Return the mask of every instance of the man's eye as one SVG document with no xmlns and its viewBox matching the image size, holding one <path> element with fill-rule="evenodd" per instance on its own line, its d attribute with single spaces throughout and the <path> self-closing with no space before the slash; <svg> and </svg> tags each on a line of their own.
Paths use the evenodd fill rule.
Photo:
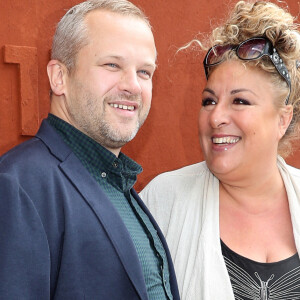
<svg viewBox="0 0 300 300">
<path fill-rule="evenodd" d="M 215 100 L 211 98 L 204 98 L 202 101 L 202 106 L 216 105 L 217 104 Z"/>
<path fill-rule="evenodd" d="M 236 98 L 233 100 L 233 104 L 240 105 L 250 105 L 250 102 L 247 100 L 240 98 Z"/>
<path fill-rule="evenodd" d="M 143 77 L 150 78 L 152 77 L 152 75 L 149 71 L 143 70 L 139 70 L 141 71 L 138 71 Z"/>
<path fill-rule="evenodd" d="M 111 68 L 118 68 L 118 65 L 113 63 L 108 63 L 104 65 Z"/>
</svg>

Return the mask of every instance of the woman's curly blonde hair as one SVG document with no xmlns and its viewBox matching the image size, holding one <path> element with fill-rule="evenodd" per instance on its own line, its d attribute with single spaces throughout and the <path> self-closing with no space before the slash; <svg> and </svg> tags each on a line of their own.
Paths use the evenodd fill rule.
<svg viewBox="0 0 300 300">
<path fill-rule="evenodd" d="M 196 42 L 201 48 L 206 50 L 214 45 L 219 44 L 224 45 L 228 44 L 237 45 L 246 40 L 252 37 L 258 37 L 265 36 L 270 40 L 284 62 L 288 70 L 291 81 L 291 91 L 288 104 L 293 105 L 293 118 L 285 134 L 279 143 L 278 153 L 285 157 L 292 153 L 292 141 L 299 139 L 300 127 L 300 69 L 297 65 L 300 60 L 300 34 L 298 30 L 298 24 L 294 23 L 294 19 L 288 11 L 270 2 L 259 1 L 255 2 L 251 1 L 238 1 L 226 22 L 221 26 L 214 29 L 206 46 L 205 46 L 198 40 L 194 40 L 189 43 L 187 47 Z M 278 96 L 275 105 L 278 107 L 283 107 L 289 91 L 288 85 L 278 72 L 269 58 L 265 57 L 257 60 L 244 62 L 247 64 L 254 65 L 270 73 L 276 92 Z M 225 55 L 225 59 L 238 59 L 232 50 L 229 54 Z"/>
</svg>

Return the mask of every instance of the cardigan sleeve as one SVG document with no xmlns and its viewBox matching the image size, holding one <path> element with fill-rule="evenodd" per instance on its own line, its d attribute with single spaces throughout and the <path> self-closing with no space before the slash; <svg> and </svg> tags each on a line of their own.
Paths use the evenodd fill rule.
<svg viewBox="0 0 300 300">
<path fill-rule="evenodd" d="M 26 299 L 50 299 L 50 260 L 49 249 L 45 232 L 38 213 L 31 200 L 15 178 L 6 174 L 0 174 L 0 299 L 8 299 L 13 300 Z"/>
</svg>

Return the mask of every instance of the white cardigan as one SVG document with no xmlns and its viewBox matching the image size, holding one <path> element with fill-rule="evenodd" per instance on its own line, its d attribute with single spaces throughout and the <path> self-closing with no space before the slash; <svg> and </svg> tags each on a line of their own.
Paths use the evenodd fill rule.
<svg viewBox="0 0 300 300">
<path fill-rule="evenodd" d="M 143 190 L 140 195 L 154 216 L 165 236 L 170 249 L 174 264 L 178 282 L 179 292 L 182 300 L 235 300 L 224 260 L 221 252 L 219 226 L 219 181 L 208 169 L 204 161 L 178 170 L 161 174 L 152 180 Z M 287 165 L 282 158 L 278 156 L 278 165 L 287 191 L 296 247 L 300 254 L 300 170 Z"/>
</svg>

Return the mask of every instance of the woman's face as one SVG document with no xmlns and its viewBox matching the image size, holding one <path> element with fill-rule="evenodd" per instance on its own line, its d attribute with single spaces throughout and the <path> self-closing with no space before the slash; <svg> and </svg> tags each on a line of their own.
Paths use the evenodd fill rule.
<svg viewBox="0 0 300 300">
<path fill-rule="evenodd" d="M 220 179 L 220 176 L 231 176 L 240 178 L 252 171 L 256 172 L 260 169 L 263 171 L 272 166 L 276 166 L 276 162 L 278 142 L 285 132 L 286 126 L 279 109 L 275 107 L 274 102 L 276 96 L 270 80 L 269 75 L 257 68 L 249 66 L 245 67 L 241 61 L 226 61 L 216 67 L 210 75 L 202 96 L 202 106 L 199 116 L 199 133 L 202 150 L 209 169 Z"/>
</svg>

